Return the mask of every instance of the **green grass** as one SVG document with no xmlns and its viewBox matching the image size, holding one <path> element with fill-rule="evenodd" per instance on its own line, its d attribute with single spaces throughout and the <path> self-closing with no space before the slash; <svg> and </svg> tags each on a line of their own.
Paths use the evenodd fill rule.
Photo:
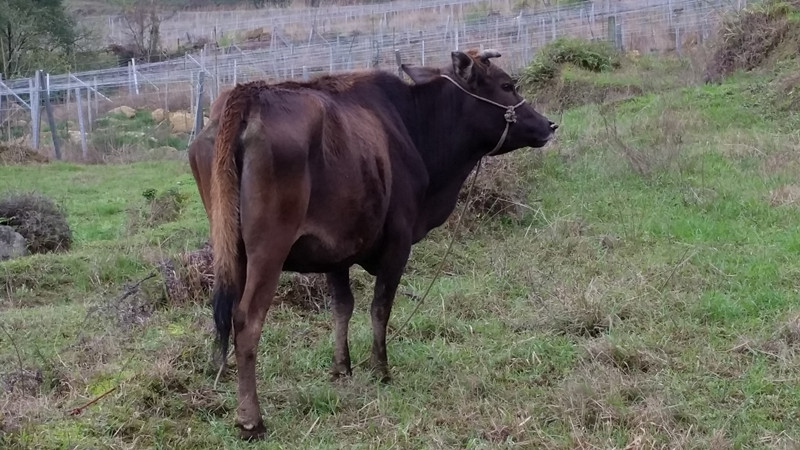
<svg viewBox="0 0 800 450">
<path fill-rule="evenodd" d="M 264 444 L 240 443 L 234 433 L 235 382 L 227 377 L 214 391 L 208 304 L 170 304 L 162 299 L 159 277 L 144 282 L 142 293 L 120 300 L 123 284 L 146 276 L 157 257 L 200 245 L 206 238 L 208 226 L 185 160 L 98 166 L 63 164 L 0 168 L 1 189 L 36 189 L 64 203 L 77 241 L 72 252 L 0 263 L 2 324 L 14 338 L 20 354 L 3 337 L 2 372 L 41 369 L 42 381 L 34 391 L 2 393 L 2 441 L 6 448 L 391 448 L 570 448 L 594 446 L 601 448 L 780 448 L 800 439 L 799 322 L 797 295 L 800 209 L 770 194 L 800 176 L 798 112 L 773 109 L 763 95 L 773 90 L 774 73 L 737 74 L 723 84 L 661 90 L 606 106 L 586 105 L 564 112 L 557 142 L 540 152 L 525 150 L 509 155 L 525 184 L 529 208 L 520 221 L 488 220 L 457 242 L 446 270 L 423 305 L 388 348 L 394 382 L 380 386 L 358 367 L 352 379 L 331 384 L 326 378 L 332 347 L 332 317 L 281 303 L 271 310 L 259 351 L 259 391 L 270 436 Z M 151 228 L 129 228 L 130 208 L 143 208 L 146 188 L 161 192 L 174 187 L 191 199 L 177 220 Z M 437 230 L 415 248 L 400 291 L 422 292 L 444 251 L 450 228 Z M 372 284 L 361 270 L 355 270 L 357 308 L 351 328 L 351 351 L 356 362 L 368 355 L 371 338 L 367 311 Z M 400 294 L 391 320 L 395 328 L 411 314 L 416 301 Z M 66 412 L 118 384 L 119 388 L 74 418 Z"/>
</svg>

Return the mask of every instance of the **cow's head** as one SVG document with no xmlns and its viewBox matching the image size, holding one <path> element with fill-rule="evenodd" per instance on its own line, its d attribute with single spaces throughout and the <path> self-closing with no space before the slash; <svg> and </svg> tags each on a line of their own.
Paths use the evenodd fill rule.
<svg viewBox="0 0 800 450">
<path fill-rule="evenodd" d="M 491 63 L 491 59 L 500 57 L 500 53 L 494 50 L 470 50 L 466 52 L 456 51 L 451 53 L 452 63 L 442 68 L 420 67 L 403 65 L 401 69 L 418 85 L 438 81 L 454 95 L 463 96 L 465 114 L 459 118 L 466 127 L 475 133 L 475 138 L 493 145 L 501 145 L 490 154 L 497 155 L 527 146 L 536 148 L 544 146 L 553 136 L 558 126 L 533 108 L 517 91 L 515 81 L 502 69 Z M 443 77 L 450 81 L 442 82 Z"/>
</svg>

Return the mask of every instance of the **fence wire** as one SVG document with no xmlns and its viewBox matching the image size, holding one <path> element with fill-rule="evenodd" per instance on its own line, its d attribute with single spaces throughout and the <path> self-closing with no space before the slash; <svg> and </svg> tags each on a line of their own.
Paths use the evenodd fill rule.
<svg viewBox="0 0 800 450">
<path fill-rule="evenodd" d="M 39 145 L 39 139 L 24 136 L 41 130 L 39 111 L 30 107 L 47 97 L 56 108 L 56 115 L 77 122 L 79 105 L 88 129 L 99 116 L 118 105 L 159 107 L 167 111 L 185 110 L 192 114 L 191 129 L 202 123 L 202 111 L 223 89 L 236 83 L 256 79 L 275 81 L 290 79 L 306 79 L 317 74 L 367 68 L 396 69 L 397 57 L 404 63 L 435 65 L 446 64 L 451 50 L 480 47 L 497 49 L 504 55 L 496 62 L 512 73 L 527 65 L 540 47 L 560 37 L 568 36 L 612 41 L 620 50 L 645 52 L 666 50 L 680 52 L 685 44 L 700 43 L 709 38 L 723 13 L 745 6 L 742 0 L 663 0 L 619 1 L 603 0 L 576 6 L 513 12 L 508 1 L 443 0 L 431 1 L 412 0 L 386 3 L 365 7 L 343 7 L 276 14 L 268 20 L 269 41 L 260 42 L 262 48 L 248 49 L 242 44 L 208 45 L 201 50 L 173 60 L 144 64 L 131 61 L 125 66 L 78 73 L 42 74 L 41 81 L 36 77 L 7 80 L 0 84 L 0 131 L 9 140 Z M 323 23 L 354 21 L 360 17 L 379 17 L 379 25 L 370 32 L 334 32 Z M 260 19 L 244 20 L 242 11 L 231 11 L 217 17 L 216 30 L 252 27 Z M 420 28 L 398 28 L 402 14 L 424 10 L 430 25 Z M 201 17 L 203 13 L 184 13 L 175 23 Z M 286 37 L 301 30 L 302 40 Z"/>
</svg>

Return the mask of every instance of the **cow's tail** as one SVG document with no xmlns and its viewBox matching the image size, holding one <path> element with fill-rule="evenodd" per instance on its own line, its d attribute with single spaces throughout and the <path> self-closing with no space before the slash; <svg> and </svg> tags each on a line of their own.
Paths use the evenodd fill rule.
<svg viewBox="0 0 800 450">
<path fill-rule="evenodd" d="M 237 86 L 231 92 L 225 104 L 215 142 L 214 160 L 211 171 L 211 211 L 210 218 L 211 242 L 213 247 L 215 284 L 212 297 L 214 321 L 219 341 L 222 366 L 227 359 L 229 341 L 232 325 L 232 310 L 238 302 L 244 287 L 240 286 L 244 269 L 241 239 L 240 217 L 239 213 L 241 168 L 237 167 L 237 162 L 240 158 L 241 146 L 239 135 L 250 108 L 250 90 L 243 86 Z"/>
</svg>

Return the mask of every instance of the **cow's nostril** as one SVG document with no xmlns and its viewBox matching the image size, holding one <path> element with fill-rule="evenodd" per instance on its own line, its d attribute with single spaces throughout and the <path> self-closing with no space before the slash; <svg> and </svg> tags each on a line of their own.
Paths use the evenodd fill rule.
<svg viewBox="0 0 800 450">
<path fill-rule="evenodd" d="M 550 123 L 550 127 L 553 132 L 559 128 L 558 124 L 551 122 Z"/>
</svg>

